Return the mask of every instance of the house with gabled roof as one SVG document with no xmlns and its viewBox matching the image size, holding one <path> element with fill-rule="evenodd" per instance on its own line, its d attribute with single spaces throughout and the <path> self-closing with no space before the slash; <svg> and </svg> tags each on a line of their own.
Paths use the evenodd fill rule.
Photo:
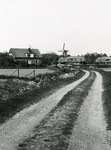
<svg viewBox="0 0 111 150">
<path fill-rule="evenodd" d="M 95 62 L 96 64 L 100 64 L 100 65 L 104 64 L 111 65 L 111 57 L 98 57 Z"/>
<path fill-rule="evenodd" d="M 29 49 L 17 48 L 10 48 L 9 53 L 9 55 L 13 57 L 15 61 L 25 61 L 29 64 L 32 64 L 37 65 L 41 64 L 42 60 L 42 56 L 39 50 L 37 49 L 27 48 Z"/>
<path fill-rule="evenodd" d="M 69 63 L 73 64 L 77 64 L 77 65 L 81 64 L 86 61 L 84 57 L 80 56 L 70 56 L 66 57 L 60 57 L 60 60 L 59 58 L 58 63 L 65 64 Z"/>
</svg>

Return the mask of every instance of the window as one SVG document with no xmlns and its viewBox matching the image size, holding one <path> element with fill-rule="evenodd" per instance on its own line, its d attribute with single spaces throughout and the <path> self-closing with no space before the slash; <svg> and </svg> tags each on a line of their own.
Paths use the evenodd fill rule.
<svg viewBox="0 0 111 150">
<path fill-rule="evenodd" d="M 34 54 L 35 59 L 37 57 L 39 56 L 36 54 Z"/>
<path fill-rule="evenodd" d="M 30 54 L 27 54 L 27 57 L 30 57 Z"/>
<path fill-rule="evenodd" d="M 32 54 L 29 56 L 34 57 L 34 55 Z"/>
<path fill-rule="evenodd" d="M 109 59 L 106 59 L 106 61 L 109 61 Z"/>
<path fill-rule="evenodd" d="M 13 56 L 13 54 L 11 53 L 8 54 L 11 56 Z"/>
</svg>

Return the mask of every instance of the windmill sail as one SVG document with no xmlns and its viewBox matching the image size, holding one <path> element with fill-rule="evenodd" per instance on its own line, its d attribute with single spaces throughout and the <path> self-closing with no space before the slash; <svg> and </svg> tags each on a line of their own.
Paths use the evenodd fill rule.
<svg viewBox="0 0 111 150">
<path fill-rule="evenodd" d="M 65 42 L 63 45 L 63 51 L 65 48 Z"/>
<path fill-rule="evenodd" d="M 62 52 L 63 57 L 67 57 L 67 52 L 70 50 L 65 50 L 65 42 L 63 45 L 63 50 L 59 50 L 59 52 Z"/>
</svg>

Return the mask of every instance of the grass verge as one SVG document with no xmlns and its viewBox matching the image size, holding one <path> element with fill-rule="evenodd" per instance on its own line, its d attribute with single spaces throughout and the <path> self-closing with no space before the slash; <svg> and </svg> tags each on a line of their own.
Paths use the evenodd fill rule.
<svg viewBox="0 0 111 150">
<path fill-rule="evenodd" d="M 71 134 L 77 118 L 80 107 L 88 94 L 88 92 L 95 78 L 95 73 L 93 72 L 91 72 L 90 76 L 85 80 L 81 83 L 75 88 L 66 94 L 58 104 L 49 114 L 34 130 L 32 135 L 26 140 L 23 143 L 19 144 L 18 150 L 45 150 L 43 149 L 51 150 L 67 150 L 68 147 Z"/>
<path fill-rule="evenodd" d="M 102 95 L 103 99 L 103 103 L 104 113 L 106 117 L 105 117 L 107 124 L 107 130 L 111 130 L 111 72 L 107 72 L 102 70 L 98 70 L 98 72 L 102 75 L 103 79 L 103 91 Z"/>
<path fill-rule="evenodd" d="M 80 78 L 85 74 L 83 73 L 85 72 L 81 71 L 77 74 L 77 76 L 71 78 L 59 79 L 59 78 L 56 80 L 45 86 L 44 85 L 39 88 L 35 88 L 30 92 L 24 92 L 23 94 L 14 96 L 13 98 L 8 99 L 4 101 L 0 100 L 0 124 L 5 122 L 8 119 L 13 116 L 18 112 L 22 110 L 26 107 L 30 106 L 30 105 L 38 102 L 43 98 L 47 97 L 48 96 L 63 86 L 68 84 Z M 57 73 L 56 74 L 57 76 Z"/>
</svg>

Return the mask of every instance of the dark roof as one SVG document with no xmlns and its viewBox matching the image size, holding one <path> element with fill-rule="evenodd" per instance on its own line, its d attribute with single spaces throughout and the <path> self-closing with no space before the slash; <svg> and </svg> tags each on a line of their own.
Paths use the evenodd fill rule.
<svg viewBox="0 0 111 150">
<path fill-rule="evenodd" d="M 13 57 L 25 57 L 25 54 L 29 52 L 28 51 L 32 54 L 37 54 L 39 58 L 42 58 L 42 56 L 39 51 L 38 49 L 29 49 L 15 48 L 11 48 L 9 52 L 9 53 L 13 53 Z"/>
</svg>

